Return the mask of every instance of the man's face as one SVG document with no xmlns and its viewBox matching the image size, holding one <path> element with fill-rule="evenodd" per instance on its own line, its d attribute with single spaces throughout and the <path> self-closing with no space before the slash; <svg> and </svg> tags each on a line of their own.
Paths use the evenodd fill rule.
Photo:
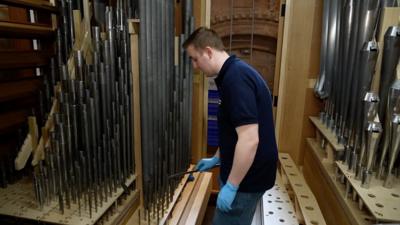
<svg viewBox="0 0 400 225">
<path fill-rule="evenodd" d="M 186 50 L 191 59 L 193 67 L 193 68 L 198 69 L 199 69 L 207 75 L 205 76 L 207 76 L 211 77 L 216 75 L 214 71 L 213 73 L 212 65 L 211 61 L 212 55 L 211 49 L 207 49 L 207 48 L 202 50 L 194 48 L 194 46 L 193 45 L 189 45 Z"/>
</svg>

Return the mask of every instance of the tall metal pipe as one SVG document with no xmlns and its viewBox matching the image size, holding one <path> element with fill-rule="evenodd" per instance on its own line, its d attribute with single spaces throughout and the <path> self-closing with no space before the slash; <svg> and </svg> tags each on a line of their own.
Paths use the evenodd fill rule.
<svg viewBox="0 0 400 225">
<path fill-rule="evenodd" d="M 390 88 L 389 87 L 388 94 L 386 104 L 386 120 L 385 119 L 384 126 L 385 126 L 383 143 L 381 149 L 379 161 L 379 167 L 377 174 L 377 178 L 383 179 L 385 175 L 384 168 L 384 163 L 386 159 L 387 151 L 388 153 L 391 143 L 391 139 L 392 135 L 391 134 L 392 126 L 391 120 L 388 120 L 387 118 L 390 118 L 390 115 L 400 113 L 400 105 L 398 99 L 400 99 L 400 80 L 395 80 Z"/>
<path fill-rule="evenodd" d="M 388 165 L 387 174 L 383 186 L 387 188 L 392 188 L 393 186 L 394 175 L 392 174 L 392 170 L 396 159 L 397 159 L 399 153 L 400 147 L 399 149 L 400 143 L 400 114 L 398 114 L 394 113 L 391 122 L 391 143 L 389 152 Z"/>
<path fill-rule="evenodd" d="M 366 132 L 367 132 L 367 149 L 366 166 L 364 172 L 363 170 L 363 175 L 361 183 L 362 188 L 369 188 L 369 185 L 371 181 L 372 175 L 372 170 L 373 160 L 378 147 L 381 136 L 382 131 L 382 127 L 380 123 L 375 121 L 373 122 L 369 122 L 368 125 Z"/>
</svg>

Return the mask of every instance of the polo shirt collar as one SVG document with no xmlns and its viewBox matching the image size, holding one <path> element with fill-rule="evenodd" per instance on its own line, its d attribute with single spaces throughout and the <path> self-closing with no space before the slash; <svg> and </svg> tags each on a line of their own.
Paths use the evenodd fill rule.
<svg viewBox="0 0 400 225">
<path fill-rule="evenodd" d="M 215 78 L 215 83 L 216 81 L 217 86 L 221 86 L 222 84 L 223 79 L 227 71 L 231 64 L 235 61 L 236 57 L 236 55 L 231 55 L 224 63 L 221 69 L 218 74 L 217 78 Z"/>
</svg>

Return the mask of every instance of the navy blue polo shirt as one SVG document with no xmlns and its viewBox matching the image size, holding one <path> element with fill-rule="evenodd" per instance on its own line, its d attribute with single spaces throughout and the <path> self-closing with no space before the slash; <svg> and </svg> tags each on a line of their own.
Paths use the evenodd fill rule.
<svg viewBox="0 0 400 225">
<path fill-rule="evenodd" d="M 215 81 L 219 90 L 221 101 L 218 112 L 218 120 L 221 164 L 220 171 L 220 177 L 223 183 L 226 183 L 232 167 L 235 149 L 238 138 L 235 128 L 239 126 L 250 124 L 258 124 L 259 128 L 259 142 L 254 161 L 248 172 L 242 181 L 239 188 L 239 192 L 262 192 L 271 188 L 275 182 L 276 171 L 278 155 L 275 137 L 272 109 L 271 95 L 266 83 L 259 73 L 253 68 L 233 55 L 228 58 L 224 63 Z"/>
</svg>

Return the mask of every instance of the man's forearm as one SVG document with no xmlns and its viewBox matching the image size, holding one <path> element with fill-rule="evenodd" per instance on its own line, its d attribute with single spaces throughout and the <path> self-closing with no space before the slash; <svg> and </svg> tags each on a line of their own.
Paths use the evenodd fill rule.
<svg viewBox="0 0 400 225">
<path fill-rule="evenodd" d="M 236 186 L 239 186 L 241 182 L 247 173 L 251 166 L 254 160 L 256 153 L 258 145 L 258 126 L 259 125 L 255 124 L 248 125 L 242 126 L 237 130 L 238 134 L 238 141 L 236 145 L 235 150 L 234 158 L 232 168 L 228 178 L 229 182 Z"/>
</svg>

